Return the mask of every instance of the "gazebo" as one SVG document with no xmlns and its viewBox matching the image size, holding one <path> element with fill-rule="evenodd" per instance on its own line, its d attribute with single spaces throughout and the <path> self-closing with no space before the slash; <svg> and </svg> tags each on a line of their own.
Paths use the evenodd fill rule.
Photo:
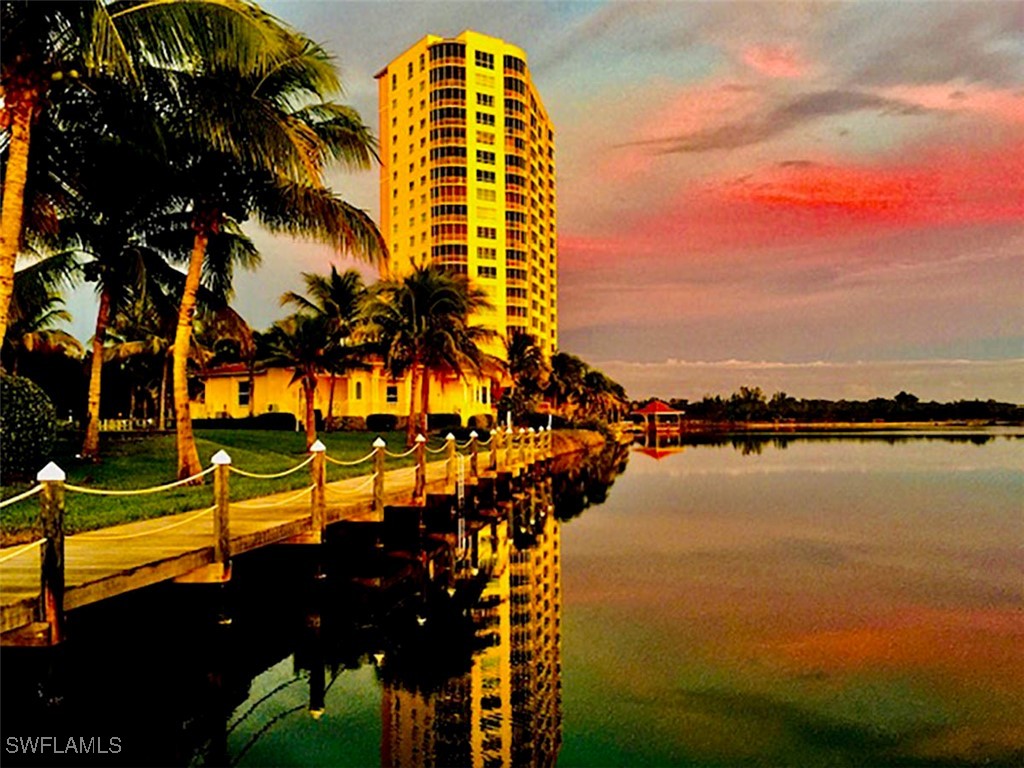
<svg viewBox="0 0 1024 768">
<path fill-rule="evenodd" d="M 634 417 L 639 416 L 643 418 L 645 431 L 676 431 L 681 429 L 681 419 L 685 412 L 673 409 L 667 404 L 659 400 L 654 400 L 630 415 Z"/>
</svg>

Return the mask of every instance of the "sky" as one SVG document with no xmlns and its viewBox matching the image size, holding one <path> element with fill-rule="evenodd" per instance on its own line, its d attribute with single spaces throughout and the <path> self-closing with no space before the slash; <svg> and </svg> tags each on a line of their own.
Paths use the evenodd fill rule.
<svg viewBox="0 0 1024 768">
<path fill-rule="evenodd" d="M 560 346 L 624 383 L 630 395 L 698 398 L 748 385 L 801 397 L 864 398 L 910 391 L 924 399 L 994 398 L 1024 403 L 1024 4 L 1016 2 L 628 2 L 312 2 L 280 0 L 263 6 L 321 43 L 338 58 L 350 102 L 377 131 L 376 71 L 428 32 L 451 37 L 468 28 L 502 38 L 526 50 L 530 71 L 555 125 L 558 205 Z M 301 288 L 299 273 L 350 265 L 321 247 L 258 235 L 265 262 L 260 272 L 238 278 L 236 305 L 253 326 L 263 327 L 285 313 L 276 302 L 281 291 Z M 378 216 L 376 171 L 332 176 L 332 184 L 346 199 Z"/>
</svg>

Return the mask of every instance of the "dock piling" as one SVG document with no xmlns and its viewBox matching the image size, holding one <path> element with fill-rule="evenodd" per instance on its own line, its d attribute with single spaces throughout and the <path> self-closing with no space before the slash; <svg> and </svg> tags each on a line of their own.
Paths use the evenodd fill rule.
<svg viewBox="0 0 1024 768">
<path fill-rule="evenodd" d="M 455 436 L 450 432 L 445 436 L 446 443 L 445 447 L 446 451 L 446 463 L 445 482 L 447 488 L 455 483 L 456 467 L 456 460 L 455 456 L 456 450 Z"/>
<path fill-rule="evenodd" d="M 326 499 L 325 495 L 326 473 L 326 447 L 320 440 L 316 440 L 310 447 L 313 457 L 311 464 L 311 479 L 313 487 L 311 495 L 311 532 L 313 540 L 317 543 L 322 543 L 325 539 L 327 523 L 326 518 Z"/>
<path fill-rule="evenodd" d="M 426 439 L 422 434 L 418 434 L 415 439 L 416 449 L 415 453 L 416 465 L 415 479 L 413 493 L 414 500 L 422 501 L 425 495 L 426 475 Z"/>
<path fill-rule="evenodd" d="M 373 510 L 375 514 L 383 515 L 384 509 L 384 483 L 386 442 L 379 435 L 371 445 L 374 449 L 373 462 L 374 469 L 373 484 Z"/>
<path fill-rule="evenodd" d="M 214 497 L 215 501 L 214 518 L 214 563 L 220 566 L 220 577 L 225 580 L 229 577 L 231 556 L 229 515 L 230 505 L 229 477 L 232 460 L 225 450 L 219 450 L 210 460 L 215 465 L 214 476 Z"/>
<path fill-rule="evenodd" d="M 41 483 L 40 504 L 43 534 L 45 538 L 41 552 L 41 587 L 38 619 L 49 626 L 49 641 L 51 645 L 59 644 L 64 639 L 64 592 L 65 588 L 64 551 L 65 472 L 51 461 L 37 475 L 37 481 Z"/>
<path fill-rule="evenodd" d="M 475 479 L 479 477 L 478 455 L 479 448 L 478 441 L 478 434 L 475 430 L 470 432 L 469 439 L 470 437 L 470 474 L 471 478 Z"/>
</svg>

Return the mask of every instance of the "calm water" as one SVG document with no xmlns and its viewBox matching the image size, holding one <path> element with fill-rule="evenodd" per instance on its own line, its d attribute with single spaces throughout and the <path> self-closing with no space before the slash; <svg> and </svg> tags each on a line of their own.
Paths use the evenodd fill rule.
<svg viewBox="0 0 1024 768">
<path fill-rule="evenodd" d="M 410 543 L 390 540 L 385 551 L 368 543 L 366 529 L 347 531 L 325 565 L 329 578 L 316 582 L 310 554 L 295 546 L 240 559 L 229 591 L 169 585 L 72 615 L 73 640 L 58 654 L 3 650 L 2 736 L 52 734 L 120 736 L 121 754 L 102 756 L 100 763 L 287 765 L 795 765 L 1021 765 L 1024 752 L 1024 438 L 1001 435 L 984 439 L 790 439 L 630 450 L 546 481 L 478 528 L 439 535 L 420 552 L 396 554 Z M 42 761 L 71 765 L 74 754 Z M 7 751 L 4 765 L 24 761 Z"/>
</svg>

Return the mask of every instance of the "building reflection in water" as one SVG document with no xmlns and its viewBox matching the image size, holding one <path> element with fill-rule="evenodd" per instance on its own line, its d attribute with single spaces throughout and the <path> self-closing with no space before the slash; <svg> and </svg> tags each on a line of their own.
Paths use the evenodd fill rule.
<svg viewBox="0 0 1024 768">
<path fill-rule="evenodd" d="M 167 584 L 71 613 L 71 640 L 54 650 L 3 648 L 3 724 L 7 733 L 98 733 L 116 723 L 127 747 L 111 762 L 128 765 L 202 765 L 277 764 L 300 753 L 307 763 L 338 765 L 350 754 L 353 734 L 338 729 L 339 694 L 331 687 L 375 668 L 381 695 L 381 764 L 389 766 L 467 766 L 554 765 L 561 745 L 561 526 L 604 498 L 618 473 L 624 470 L 628 448 L 618 448 L 584 462 L 575 459 L 528 480 L 506 500 L 472 505 L 464 517 L 437 515 L 411 536 L 405 528 L 389 540 L 386 525 L 371 522 L 335 526 L 329 548 L 273 547 L 238 558 L 232 582 L 223 589 Z M 314 733 L 305 726 L 312 720 L 319 724 Z"/>
<path fill-rule="evenodd" d="M 539 480 L 531 490 L 498 507 L 504 519 L 496 519 L 476 532 L 465 569 L 456 568 L 456 584 L 462 576 L 468 581 L 481 575 L 487 579 L 467 611 L 471 619 L 476 647 L 469 669 L 431 689 L 399 679 L 389 679 L 385 663 L 382 705 L 382 764 L 399 767 L 453 765 L 487 768 L 510 765 L 554 765 L 561 741 L 560 642 L 561 638 L 560 524 L 553 514 L 551 479 Z"/>
</svg>

